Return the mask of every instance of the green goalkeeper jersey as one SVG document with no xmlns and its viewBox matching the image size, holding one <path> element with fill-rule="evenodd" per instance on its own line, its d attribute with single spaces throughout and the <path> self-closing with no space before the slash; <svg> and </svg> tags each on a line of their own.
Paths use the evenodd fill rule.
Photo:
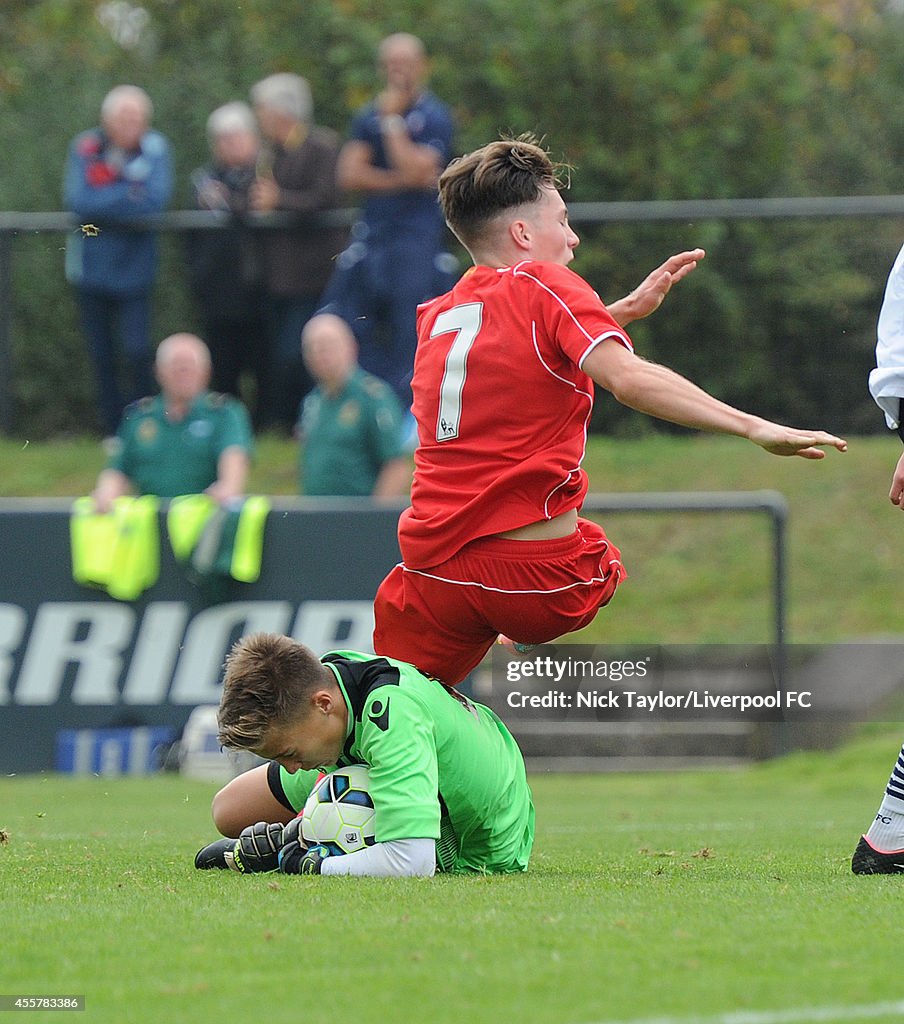
<svg viewBox="0 0 904 1024">
<path fill-rule="evenodd" d="M 347 651 L 329 653 L 321 659 L 333 672 L 344 695 L 349 715 L 348 735 L 338 766 L 359 762 L 369 767 L 370 788 L 376 811 L 376 841 L 413 838 L 435 838 L 438 866 L 445 871 L 509 872 L 526 870 L 534 835 L 534 811 L 522 756 L 513 736 L 493 711 L 452 691 L 404 662 Z M 301 809 L 319 774 L 315 771 L 288 772 L 273 761 L 269 777 L 276 797 L 297 811 Z M 323 766 L 326 772 L 337 766 Z"/>
</svg>

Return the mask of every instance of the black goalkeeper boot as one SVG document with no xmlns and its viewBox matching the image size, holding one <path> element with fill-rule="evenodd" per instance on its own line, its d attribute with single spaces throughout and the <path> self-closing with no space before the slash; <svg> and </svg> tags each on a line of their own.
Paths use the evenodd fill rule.
<svg viewBox="0 0 904 1024">
<path fill-rule="evenodd" d="M 194 864 L 197 869 L 226 869 L 233 868 L 232 857 L 237 840 L 233 838 L 223 838 L 211 843 L 198 851 L 195 857 Z M 230 856 L 230 862 L 227 861 L 227 851 Z"/>
</svg>

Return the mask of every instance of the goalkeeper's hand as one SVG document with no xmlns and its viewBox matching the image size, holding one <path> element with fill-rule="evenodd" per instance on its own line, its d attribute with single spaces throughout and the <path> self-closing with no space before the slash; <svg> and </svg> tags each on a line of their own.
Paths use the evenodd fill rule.
<svg viewBox="0 0 904 1024">
<path fill-rule="evenodd" d="M 258 873 L 274 871 L 278 869 L 278 855 L 282 844 L 283 824 L 259 822 L 243 829 L 231 852 L 227 851 L 225 858 L 228 866 L 241 873 Z"/>
<path fill-rule="evenodd" d="M 286 843 L 281 849 L 278 857 L 279 869 L 282 873 L 291 874 L 320 874 L 322 863 L 330 854 L 329 848 L 321 844 L 316 844 L 306 847 L 303 843 L 296 840 Z"/>
<path fill-rule="evenodd" d="M 220 839 L 208 845 L 198 852 L 195 858 L 195 867 L 202 869 L 216 868 L 233 870 L 239 873 L 258 873 L 276 871 L 278 867 L 278 854 L 285 842 L 298 840 L 301 821 L 300 816 L 288 824 L 259 822 L 244 829 L 238 839 Z"/>
<path fill-rule="evenodd" d="M 282 828 L 280 847 L 284 846 L 292 842 L 298 842 L 304 847 L 306 844 L 301 834 L 302 815 L 300 814 Z"/>
<path fill-rule="evenodd" d="M 241 873 L 259 873 L 276 871 L 279 867 L 279 853 L 286 842 L 299 841 L 301 818 L 297 817 L 288 824 L 259 822 L 244 829 L 231 851 L 227 849 L 225 856 L 227 866 Z"/>
<path fill-rule="evenodd" d="M 232 853 L 232 865 L 234 869 L 244 873 L 257 873 L 275 871 L 279 868 L 278 856 L 281 849 L 287 842 L 300 841 L 301 816 L 284 826 L 280 823 L 271 823 L 259 822 L 243 829 Z M 225 860 L 231 861 L 228 852 Z"/>
</svg>

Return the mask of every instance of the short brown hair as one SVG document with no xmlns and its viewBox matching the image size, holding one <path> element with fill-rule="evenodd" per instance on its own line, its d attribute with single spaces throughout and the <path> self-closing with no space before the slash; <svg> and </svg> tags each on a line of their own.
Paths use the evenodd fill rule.
<svg viewBox="0 0 904 1024">
<path fill-rule="evenodd" d="M 242 750 L 259 750 L 263 744 L 266 733 L 274 726 L 287 724 L 303 714 L 306 698 L 324 683 L 324 666 L 309 648 L 289 637 L 280 634 L 258 633 L 244 638 L 234 645 L 227 659 L 221 701 L 218 713 L 218 740 L 224 747 Z"/>
<path fill-rule="evenodd" d="M 466 247 L 481 236 L 489 221 L 507 209 L 534 202 L 539 198 L 543 187 L 564 188 L 562 174 L 567 165 L 555 163 L 533 134 L 523 134 L 514 138 L 503 138 L 454 160 L 441 175 L 439 181 L 439 199 L 448 225 Z"/>
</svg>

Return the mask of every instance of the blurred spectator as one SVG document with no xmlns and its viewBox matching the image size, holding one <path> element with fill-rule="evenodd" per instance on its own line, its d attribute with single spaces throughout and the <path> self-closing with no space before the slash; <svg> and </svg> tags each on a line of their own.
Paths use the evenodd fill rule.
<svg viewBox="0 0 904 1024">
<path fill-rule="evenodd" d="M 414 36 L 400 32 L 384 39 L 377 54 L 385 85 L 374 101 L 357 113 L 339 159 L 339 180 L 342 188 L 364 194 L 362 218 L 353 230 L 353 242 L 342 256 L 324 298 L 325 308 L 342 315 L 352 326 L 359 341 L 361 366 L 392 385 L 406 410 L 411 404 L 410 383 L 416 344 L 416 305 L 452 287 L 457 264 L 451 255 L 442 251 L 444 224 L 437 199 L 437 178 L 450 158 L 453 126 L 448 108 L 425 87 L 429 68 L 423 43 Z"/>
<path fill-rule="evenodd" d="M 115 498 L 125 494 L 152 494 L 165 498 L 205 492 L 222 504 L 244 495 L 253 443 L 248 413 L 239 400 L 207 390 L 211 371 L 210 353 L 204 342 L 193 334 L 178 333 L 163 340 L 156 351 L 155 370 L 161 394 L 141 399 L 125 411 L 107 467 L 101 472 L 93 495 L 98 511 L 108 513 Z"/>
<path fill-rule="evenodd" d="M 254 391 L 246 403 L 256 410 L 267 363 L 267 338 L 264 307 L 263 271 L 259 236 L 248 228 L 249 192 L 254 181 L 260 150 L 260 140 L 253 112 L 245 102 L 231 102 L 214 110 L 207 121 L 207 133 L 213 162 L 192 172 L 195 207 L 234 215 L 227 228 L 191 232 L 188 237 L 188 260 L 191 283 L 203 316 L 206 341 L 211 351 L 213 390 L 241 397 L 241 376 L 246 371 L 254 381 Z"/>
<path fill-rule="evenodd" d="M 340 197 L 335 173 L 340 141 L 335 132 L 313 124 L 313 104 L 307 81 L 296 74 L 283 73 L 270 76 L 251 87 L 251 98 L 266 145 L 259 162 L 257 178 L 250 191 L 251 209 L 261 212 L 281 211 L 310 215 L 339 206 Z M 311 382 L 303 368 L 297 343 L 304 325 L 315 310 L 332 269 L 332 261 L 345 243 L 345 231 L 316 229 L 303 224 L 296 228 L 267 230 L 263 237 L 265 272 L 271 338 L 268 383 L 261 400 L 263 424 L 291 431 L 300 398 L 310 389 Z"/>
<path fill-rule="evenodd" d="M 64 183 L 64 203 L 82 223 L 69 239 L 66 254 L 66 277 L 76 287 L 83 328 L 96 375 L 101 423 L 106 435 L 113 434 L 126 404 L 149 392 L 152 386 L 150 330 L 151 294 L 158 263 L 156 232 L 116 227 L 122 220 L 163 212 L 172 192 L 172 173 L 169 144 L 161 134 L 150 129 L 152 103 L 145 91 L 133 85 L 119 85 L 108 93 L 101 106 L 101 126 L 78 135 L 70 145 Z M 123 356 L 128 373 L 127 385 L 121 388 L 116 367 Z"/>
<path fill-rule="evenodd" d="M 309 321 L 302 334 L 302 351 L 305 363 L 316 384 L 304 401 L 298 431 L 302 444 L 300 464 L 300 490 L 309 495 L 372 495 L 376 497 L 392 497 L 408 493 L 411 476 L 409 460 L 402 450 L 401 435 L 402 410 L 388 385 L 361 369 L 357 362 L 357 344 L 349 326 L 342 318 L 331 314 L 319 314 Z"/>
</svg>

